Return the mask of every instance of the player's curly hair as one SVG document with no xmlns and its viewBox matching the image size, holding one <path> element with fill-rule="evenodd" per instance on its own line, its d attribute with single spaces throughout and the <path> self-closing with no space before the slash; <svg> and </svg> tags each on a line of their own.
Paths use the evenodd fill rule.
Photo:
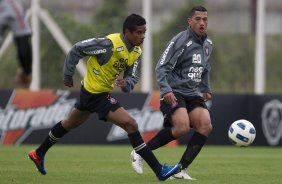
<svg viewBox="0 0 282 184">
<path fill-rule="evenodd" d="M 126 18 L 123 24 L 123 32 L 124 34 L 126 29 L 127 29 L 131 32 L 132 32 L 136 30 L 136 26 L 141 26 L 146 24 L 146 20 L 141 16 L 133 13 L 133 14 L 130 15 L 126 17 Z"/>
</svg>

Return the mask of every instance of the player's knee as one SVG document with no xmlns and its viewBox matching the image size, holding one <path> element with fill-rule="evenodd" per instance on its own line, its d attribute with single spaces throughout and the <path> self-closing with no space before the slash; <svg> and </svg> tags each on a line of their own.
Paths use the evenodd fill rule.
<svg viewBox="0 0 282 184">
<path fill-rule="evenodd" d="M 203 123 L 202 122 L 201 127 L 200 125 L 197 131 L 206 136 L 209 136 L 213 128 L 211 122 L 209 121 L 207 121 Z"/>
<path fill-rule="evenodd" d="M 210 121 L 206 126 L 206 131 L 208 135 L 212 132 L 213 127 Z"/>
<path fill-rule="evenodd" d="M 125 120 L 123 129 L 128 133 L 132 133 L 137 131 L 138 129 L 138 125 L 136 121 L 134 120 L 136 119 L 134 119 L 130 117 L 131 118 L 128 118 Z"/>
<path fill-rule="evenodd" d="M 188 133 L 190 129 L 190 127 L 186 124 L 182 123 L 184 124 L 179 124 L 173 127 L 174 131 L 173 129 L 173 134 L 175 138 L 178 138 Z"/>
</svg>

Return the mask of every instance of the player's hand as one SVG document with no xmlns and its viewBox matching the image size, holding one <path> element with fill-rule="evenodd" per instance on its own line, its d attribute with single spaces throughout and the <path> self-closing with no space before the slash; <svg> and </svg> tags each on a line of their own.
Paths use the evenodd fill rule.
<svg viewBox="0 0 282 184">
<path fill-rule="evenodd" d="M 70 88 L 74 86 L 73 83 L 73 81 L 69 81 L 65 80 L 63 82 L 65 86 L 70 87 Z"/>
<path fill-rule="evenodd" d="M 122 76 L 118 75 L 116 75 L 115 84 L 115 85 L 119 87 L 124 88 L 126 84 L 126 82 L 123 78 Z"/>
<path fill-rule="evenodd" d="M 173 93 L 174 92 L 169 92 L 165 94 L 164 93 L 163 100 L 166 101 L 164 102 L 173 106 L 176 106 L 177 104 L 177 99 Z"/>
<path fill-rule="evenodd" d="M 203 98 L 206 103 L 208 101 L 211 100 L 212 96 L 211 93 L 202 93 Z"/>
</svg>

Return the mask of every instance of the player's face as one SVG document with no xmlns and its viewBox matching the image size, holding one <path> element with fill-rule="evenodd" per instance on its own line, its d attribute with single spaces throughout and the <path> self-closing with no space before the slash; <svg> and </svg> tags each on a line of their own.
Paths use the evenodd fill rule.
<svg viewBox="0 0 282 184">
<path fill-rule="evenodd" d="M 145 38 L 146 26 L 147 25 L 143 25 L 141 26 L 137 26 L 135 31 L 131 32 L 128 30 L 126 30 L 125 35 L 125 36 L 129 41 L 132 45 L 136 46 L 140 46 L 143 42 Z"/>
<path fill-rule="evenodd" d="M 200 37 L 203 37 L 201 36 L 205 35 L 207 29 L 208 19 L 208 14 L 207 12 L 195 11 L 195 13 L 192 17 L 188 19 L 188 23 L 194 32 Z"/>
</svg>

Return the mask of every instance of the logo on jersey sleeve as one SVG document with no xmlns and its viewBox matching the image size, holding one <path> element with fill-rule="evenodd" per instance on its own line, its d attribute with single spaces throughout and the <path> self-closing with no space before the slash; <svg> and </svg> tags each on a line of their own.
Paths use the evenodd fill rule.
<svg viewBox="0 0 282 184">
<path fill-rule="evenodd" d="M 107 52 L 107 50 L 105 49 L 98 49 L 96 50 L 84 51 L 85 54 L 94 55 L 102 54 Z"/>
<path fill-rule="evenodd" d="M 170 42 L 163 54 L 160 61 L 160 65 L 163 65 L 167 55 L 171 47 L 174 43 L 175 42 Z"/>
</svg>

